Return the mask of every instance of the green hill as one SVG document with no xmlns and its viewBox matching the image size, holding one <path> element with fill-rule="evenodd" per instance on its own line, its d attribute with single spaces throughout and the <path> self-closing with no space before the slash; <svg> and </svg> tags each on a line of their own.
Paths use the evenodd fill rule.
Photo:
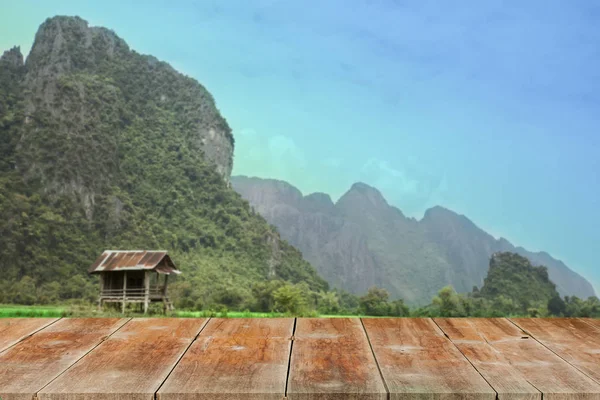
<svg viewBox="0 0 600 400">
<path fill-rule="evenodd" d="M 479 296 L 491 300 L 506 299 L 512 301 L 521 311 L 525 312 L 530 308 L 545 307 L 551 298 L 560 298 L 555 285 L 549 278 L 547 267 L 541 266 L 533 266 L 527 258 L 514 253 L 505 252 L 503 253 L 496 253 L 491 257 L 489 271 L 482 287 L 479 291 Z"/>
<path fill-rule="evenodd" d="M 255 302 L 252 291 L 253 284 L 271 279 L 306 282 L 311 290 L 322 290 L 328 287 L 296 249 L 281 239 L 275 229 L 250 209 L 249 204 L 229 187 L 234 141 L 230 128 L 217 109 L 210 93 L 196 81 L 179 73 L 165 63 L 131 50 L 123 40 L 107 29 L 91 27 L 82 19 L 75 17 L 55 17 L 44 22 L 36 35 L 35 42 L 25 64 L 18 48 L 5 52 L 0 61 L 0 253 L 3 265 L 0 280 L 0 302 L 47 303 L 72 298 L 94 299 L 95 287 L 85 270 L 105 248 L 138 249 L 168 249 L 183 271 L 182 277 L 172 290 L 181 305 L 206 307 L 221 303 L 233 308 L 251 307 Z"/>
</svg>

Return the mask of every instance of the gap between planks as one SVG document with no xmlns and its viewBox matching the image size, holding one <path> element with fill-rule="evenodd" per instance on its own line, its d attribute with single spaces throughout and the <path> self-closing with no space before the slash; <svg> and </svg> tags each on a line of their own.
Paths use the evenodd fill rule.
<svg viewBox="0 0 600 400">
<path fill-rule="evenodd" d="M 297 324 L 297 318 L 294 318 L 294 322 L 293 326 L 292 335 L 290 339 L 290 349 L 289 353 L 288 364 L 284 394 L 284 398 L 287 398 L 288 394 L 289 379 L 291 370 L 291 363 L 293 348 L 294 343 Z"/>
<path fill-rule="evenodd" d="M 194 338 L 185 349 L 180 356 L 176 361 L 171 369 L 157 389 L 154 394 L 154 400 L 160 400 L 160 394 L 158 393 L 175 369 L 181 360 L 189 350 L 190 348 L 199 337 L 212 318 L 210 317 L 206 319 L 204 324 Z"/>
<path fill-rule="evenodd" d="M 18 344 L 19 344 L 30 338 L 35 334 L 39 332 L 44 329 L 45 329 L 63 319 L 62 317 L 59 317 L 47 324 L 42 327 L 38 328 L 38 329 L 17 341 L 13 344 L 1 351 L 0 350 L 0 354 L 1 354 L 7 351 Z"/>
<path fill-rule="evenodd" d="M 479 370 L 467 356 L 463 352 L 454 342 L 448 335 L 439 325 L 435 319 L 436 318 L 429 318 L 446 338 L 460 353 L 464 358 L 474 369 L 490 387 L 495 393 L 496 400 L 499 400 L 499 394 L 498 392 Z M 543 400 L 543 394 L 541 399 Z M 487 342 L 484 337 L 485 342 Z M 537 388 L 535 389 L 540 391 Z"/>
<path fill-rule="evenodd" d="M 384 378 L 381 369 L 380 365 L 372 345 L 371 342 L 368 332 L 365 326 L 364 325 L 363 318 L 359 318 L 361 323 L 361 325 L 365 334 L 372 354 L 374 359 L 382 381 L 387 394 L 386 399 L 390 400 L 391 396 L 387 383 Z"/>
<path fill-rule="evenodd" d="M 181 360 L 187 353 L 192 345 L 200 336 L 212 318 L 208 317 L 198 333 L 188 345 L 174 364 L 173 368 L 168 373 L 155 392 L 153 396 L 154 400 L 160 400 L 160 394 L 158 393 L 175 369 Z M 364 325 L 363 318 L 358 318 L 360 322 L 379 373 L 380 378 L 386 391 L 386 398 L 390 400 L 391 394 L 388 385 L 383 376 L 380 365 L 370 339 L 368 331 Z M 104 342 L 128 324 L 133 319 L 131 317 L 116 330 L 102 339 L 99 343 L 56 377 L 38 391 L 41 391 L 72 368 Z M 286 399 L 288 394 L 289 379 L 291 371 L 291 361 L 293 350 L 298 319 L 294 318 L 292 334 L 290 338 L 290 348 L 288 358 L 288 364 L 286 378 L 286 383 L 284 391 L 284 399 Z M 461 354 L 480 375 L 481 374 L 466 357 L 448 337 L 435 321 L 433 318 L 427 318 L 434 323 L 452 345 L 458 349 Z M 64 318 L 59 318 L 49 324 L 39 329 L 22 340 L 19 343 L 32 336 L 36 333 Z M 496 399 L 498 399 L 498 393 L 483 376 L 481 376 L 496 393 Z M 38 398 L 36 393 L 34 396 L 34 400 Z"/>
<path fill-rule="evenodd" d="M 600 384 L 600 381 L 589 375 L 578 367 L 570 362 L 548 346 L 545 345 L 542 341 L 537 339 L 532 333 L 519 325 L 511 318 L 507 318 L 508 321 L 524 332 L 532 338 L 538 343 L 545 348 L 562 360 L 570 366 L 594 382 Z M 594 326 L 586 321 L 583 321 L 588 325 L 594 327 Z M 544 400 L 543 395 L 542 393 L 542 400 Z"/>
<path fill-rule="evenodd" d="M 38 398 L 38 393 L 60 377 L 72 368 L 77 364 L 89 354 L 113 335 L 120 330 L 132 320 L 131 316 L 120 326 L 110 334 L 102 338 L 102 340 L 100 341 L 87 352 L 84 354 L 67 368 L 58 375 L 53 379 L 37 391 L 34 395 L 34 400 Z"/>
</svg>

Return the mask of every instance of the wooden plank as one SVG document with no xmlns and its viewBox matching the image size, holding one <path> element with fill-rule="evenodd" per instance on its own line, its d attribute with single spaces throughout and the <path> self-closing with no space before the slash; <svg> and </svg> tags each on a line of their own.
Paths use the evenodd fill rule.
<svg viewBox="0 0 600 400">
<path fill-rule="evenodd" d="M 600 331 L 600 319 L 586 318 L 578 318 L 578 319 L 587 323 L 597 330 Z"/>
<path fill-rule="evenodd" d="M 294 319 L 211 319 L 199 337 L 191 346 L 172 373 L 158 392 L 159 400 L 190 400 L 195 399 L 212 400 L 216 399 L 227 400 L 244 400 L 275 399 L 280 400 L 284 398 Z"/>
<path fill-rule="evenodd" d="M 600 383 L 600 332 L 583 320 L 572 318 L 555 318 L 551 319 L 513 319 L 512 321 L 532 336 L 559 356 L 599 383 Z"/>
<path fill-rule="evenodd" d="M 38 331 L 58 320 L 58 318 L 8 318 L 4 319 L 0 319 L 0 353 L 12 346 Z"/>
<path fill-rule="evenodd" d="M 495 400 L 496 393 L 481 376 L 431 319 L 400 319 L 364 319 L 363 323 L 390 394 L 390 399 L 444 399 Z"/>
<path fill-rule="evenodd" d="M 387 399 L 387 393 L 360 320 L 355 318 L 309 319 L 297 319 L 292 351 L 288 384 L 288 398 L 292 400 L 335 400 L 339 399 L 358 400 Z"/>
<path fill-rule="evenodd" d="M 517 371 L 502 354 L 495 350 L 475 329 L 470 319 L 460 318 L 453 319 L 439 318 L 434 320 L 441 329 L 473 365 L 498 394 L 498 400 L 541 400 L 542 396 L 540 392 L 526 380 L 524 376 Z"/>
<path fill-rule="evenodd" d="M 477 331 L 493 348 L 504 356 L 515 369 L 543 394 L 545 400 L 600 400 L 600 386 L 595 382 L 559 357 L 508 320 L 504 319 L 470 319 L 471 323 Z"/>
<path fill-rule="evenodd" d="M 206 323 L 206 319 L 148 318 L 133 319 L 60 377 L 38 393 L 39 400 L 65 400 L 75 398 L 85 400 L 98 400 L 119 398 L 152 400 L 154 395 L 178 361 Z"/>
<path fill-rule="evenodd" d="M 62 319 L 0 354 L 0 397 L 4 400 L 31 400 L 36 393 L 100 343 L 124 324 L 128 319 L 103 319 L 87 318 L 85 319 Z"/>
</svg>

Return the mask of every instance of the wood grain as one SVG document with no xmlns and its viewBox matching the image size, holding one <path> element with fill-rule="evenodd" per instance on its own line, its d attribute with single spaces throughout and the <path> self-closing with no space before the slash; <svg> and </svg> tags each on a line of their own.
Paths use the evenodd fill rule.
<svg viewBox="0 0 600 400">
<path fill-rule="evenodd" d="M 0 319 L 0 353 L 38 331 L 58 320 L 58 318 L 8 318 L 4 319 Z"/>
<path fill-rule="evenodd" d="M 160 400 L 190 400 L 194 399 L 213 400 L 264 400 L 275 399 L 280 400 L 284 398 L 294 319 L 211 319 L 201 334 L 186 353 L 159 391 Z"/>
<path fill-rule="evenodd" d="M 317 319 L 302 319 L 297 320 L 291 359 L 288 386 L 288 398 L 294 400 L 360 400 L 387 399 L 387 393 L 364 330 L 360 320 L 347 318 Z"/>
<path fill-rule="evenodd" d="M 152 400 L 154 395 L 185 351 L 206 323 L 206 319 L 148 318 L 133 319 L 61 376 L 38 393 L 39 400 L 64 400 L 76 398 L 80 400 L 105 400 L 119 398 L 130 400 Z"/>
<path fill-rule="evenodd" d="M 584 318 L 578 318 L 578 319 L 587 323 L 593 327 L 597 330 L 600 331 L 600 319 Z"/>
<path fill-rule="evenodd" d="M 58 376 L 125 323 L 128 319 L 90 319 L 62 319 L 0 354 L 0 397 L 4 400 L 31 400 L 33 395 Z"/>
<path fill-rule="evenodd" d="M 497 351 L 502 354 L 517 371 L 543 394 L 545 400 L 600 400 L 600 386 L 595 382 L 559 357 L 508 320 L 504 319 L 470 319 L 471 324 L 482 337 Z"/>
<path fill-rule="evenodd" d="M 434 320 L 441 329 L 467 358 L 498 394 L 498 400 L 541 400 L 542 396 L 540 392 L 526 380 L 524 376 L 517 371 L 502 354 L 497 351 L 477 332 L 470 319 L 459 318 L 455 319 L 438 318 Z"/>
<path fill-rule="evenodd" d="M 551 319 L 512 319 L 513 322 L 559 356 L 599 383 L 600 383 L 600 333 L 594 327 L 583 320 L 572 318 L 555 318 Z"/>
<path fill-rule="evenodd" d="M 391 399 L 429 399 L 445 399 L 494 400 L 496 393 L 453 344 L 430 319 L 364 319 L 363 322 L 388 389 Z"/>
</svg>

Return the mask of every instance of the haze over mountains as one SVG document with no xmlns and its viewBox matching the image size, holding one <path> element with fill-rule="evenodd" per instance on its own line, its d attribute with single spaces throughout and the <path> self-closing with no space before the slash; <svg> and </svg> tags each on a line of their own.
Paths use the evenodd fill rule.
<svg viewBox="0 0 600 400">
<path fill-rule="evenodd" d="M 281 232 L 282 237 L 300 250 L 304 256 L 333 287 L 339 287 L 354 293 L 363 293 L 371 286 L 376 285 L 387 289 L 393 297 L 401 297 L 410 304 L 426 304 L 442 286 L 450 284 L 459 292 L 469 292 L 475 286 L 481 286 L 488 270 L 490 256 L 496 252 L 514 252 L 525 256 L 535 265 L 545 265 L 553 282 L 561 295 L 575 295 L 584 299 L 595 294 L 590 283 L 563 263 L 544 252 L 535 253 L 514 245 L 502 238 L 497 239 L 484 231 L 467 218 L 442 207 L 428 209 L 421 220 L 405 217 L 400 209 L 390 205 L 378 190 L 363 183 L 356 183 L 335 203 L 325 193 L 315 193 L 304 196 L 299 190 L 287 182 L 235 175 L 231 180 L 233 187 L 262 215 Z"/>
</svg>

